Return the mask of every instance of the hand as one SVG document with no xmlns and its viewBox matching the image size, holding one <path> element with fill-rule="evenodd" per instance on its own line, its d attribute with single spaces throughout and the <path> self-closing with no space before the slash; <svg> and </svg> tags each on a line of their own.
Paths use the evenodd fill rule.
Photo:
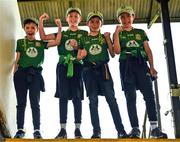
<svg viewBox="0 0 180 142">
<path fill-rule="evenodd" d="M 105 32 L 104 35 L 105 39 L 109 39 L 110 37 L 110 32 Z"/>
<path fill-rule="evenodd" d="M 39 18 L 39 20 L 49 20 L 49 15 L 47 13 L 43 13 Z"/>
<path fill-rule="evenodd" d="M 54 21 L 57 26 L 61 28 L 62 27 L 61 20 L 59 19 L 55 19 Z"/>
<path fill-rule="evenodd" d="M 150 73 L 153 77 L 157 78 L 157 74 L 158 72 L 152 67 L 150 67 Z"/>
<path fill-rule="evenodd" d="M 71 39 L 70 41 L 70 45 L 76 50 L 78 49 L 78 45 L 76 40 L 75 39 Z"/>
<path fill-rule="evenodd" d="M 83 59 L 87 56 L 87 51 L 84 49 L 81 50 L 80 48 L 78 51 L 77 58 L 78 62 L 79 61 Z"/>
<path fill-rule="evenodd" d="M 117 33 L 119 33 L 123 31 L 123 30 L 122 26 L 117 25 L 115 31 Z"/>
<path fill-rule="evenodd" d="M 84 49 L 81 50 L 81 55 L 83 58 L 86 57 L 87 53 L 88 52 Z"/>
</svg>

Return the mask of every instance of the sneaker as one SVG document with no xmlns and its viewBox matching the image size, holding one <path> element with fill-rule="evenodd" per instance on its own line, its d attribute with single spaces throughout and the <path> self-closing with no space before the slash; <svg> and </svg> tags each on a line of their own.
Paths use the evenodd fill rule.
<svg viewBox="0 0 180 142">
<path fill-rule="evenodd" d="M 67 138 L 67 134 L 65 129 L 63 128 L 62 127 L 59 133 L 55 138 L 58 139 L 66 139 Z"/>
<path fill-rule="evenodd" d="M 118 138 L 127 138 L 128 136 L 125 130 L 121 130 L 123 131 L 118 132 Z"/>
<path fill-rule="evenodd" d="M 33 135 L 34 137 L 34 139 L 42 139 L 42 137 L 40 131 L 34 131 Z"/>
<path fill-rule="evenodd" d="M 82 136 L 81 132 L 79 128 L 76 128 L 74 134 L 76 139 L 77 138 L 82 138 Z"/>
<path fill-rule="evenodd" d="M 91 138 L 101 138 L 101 132 L 97 130 L 96 130 L 94 131 L 93 132 L 93 136 L 92 134 Z"/>
<path fill-rule="evenodd" d="M 128 135 L 129 138 L 140 138 L 140 130 L 137 128 L 133 128 L 129 134 Z"/>
<path fill-rule="evenodd" d="M 15 135 L 14 138 L 23 138 L 25 136 L 25 132 L 22 130 L 18 130 Z"/>
<path fill-rule="evenodd" d="M 162 132 L 159 128 L 156 128 L 152 130 L 151 133 L 150 138 L 167 138 L 167 134 Z"/>
</svg>

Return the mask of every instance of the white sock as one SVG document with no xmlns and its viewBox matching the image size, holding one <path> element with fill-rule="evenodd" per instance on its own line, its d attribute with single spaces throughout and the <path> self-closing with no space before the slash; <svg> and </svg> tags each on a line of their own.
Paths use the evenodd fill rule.
<svg viewBox="0 0 180 142">
<path fill-rule="evenodd" d="M 61 129 L 64 128 L 62 129 L 66 129 L 66 123 L 60 123 Z"/>
<path fill-rule="evenodd" d="M 38 131 L 39 132 L 41 131 L 39 129 L 35 129 L 34 132 Z"/>
<path fill-rule="evenodd" d="M 75 123 L 75 128 L 76 128 L 80 129 L 81 123 Z"/>
<path fill-rule="evenodd" d="M 132 127 L 135 129 L 139 129 L 139 127 Z"/>
<path fill-rule="evenodd" d="M 26 131 L 23 129 L 18 129 L 18 131 L 21 130 L 24 132 Z"/>
<path fill-rule="evenodd" d="M 151 130 L 152 130 L 158 127 L 158 122 L 156 121 L 150 121 L 150 126 Z"/>
</svg>

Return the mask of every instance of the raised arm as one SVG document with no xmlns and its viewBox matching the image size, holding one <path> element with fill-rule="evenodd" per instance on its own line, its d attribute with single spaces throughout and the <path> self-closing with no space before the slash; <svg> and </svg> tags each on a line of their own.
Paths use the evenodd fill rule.
<svg viewBox="0 0 180 142">
<path fill-rule="evenodd" d="M 61 31 L 62 27 L 61 20 L 59 19 L 55 19 L 55 24 L 56 24 L 58 28 L 58 32 L 56 36 L 55 40 L 49 40 L 48 43 L 47 47 L 51 47 L 59 45 L 61 41 L 62 35 Z"/>
<path fill-rule="evenodd" d="M 109 32 L 105 32 L 104 35 L 105 38 L 108 45 L 109 52 L 112 58 L 115 56 L 113 49 L 113 46 L 112 41 L 110 37 L 110 33 Z"/>
<path fill-rule="evenodd" d="M 54 34 L 50 34 L 46 35 L 44 29 L 44 25 L 43 24 L 44 20 L 48 20 L 49 18 L 48 14 L 45 13 L 43 14 L 39 17 L 39 32 L 41 40 L 55 40 L 55 35 Z"/>
<path fill-rule="evenodd" d="M 121 50 L 119 37 L 119 33 L 123 30 L 121 26 L 116 26 L 116 29 L 113 35 L 114 51 L 115 54 L 120 54 Z"/>
</svg>

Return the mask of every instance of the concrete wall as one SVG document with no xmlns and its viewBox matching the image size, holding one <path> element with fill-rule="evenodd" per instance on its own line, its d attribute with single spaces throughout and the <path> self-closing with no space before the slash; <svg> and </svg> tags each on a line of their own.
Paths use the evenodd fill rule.
<svg viewBox="0 0 180 142">
<path fill-rule="evenodd" d="M 7 127 L 10 131 L 11 134 L 15 134 L 14 133 L 16 129 L 16 117 L 15 113 L 16 109 L 16 100 L 14 88 L 13 84 L 12 67 L 15 55 L 16 40 L 21 37 L 21 39 L 23 35 L 23 31 L 21 27 L 20 17 L 17 2 L 16 0 L 0 0 L 0 51 L 0 110 L 3 114 L 5 119 L 7 122 Z"/>
</svg>

